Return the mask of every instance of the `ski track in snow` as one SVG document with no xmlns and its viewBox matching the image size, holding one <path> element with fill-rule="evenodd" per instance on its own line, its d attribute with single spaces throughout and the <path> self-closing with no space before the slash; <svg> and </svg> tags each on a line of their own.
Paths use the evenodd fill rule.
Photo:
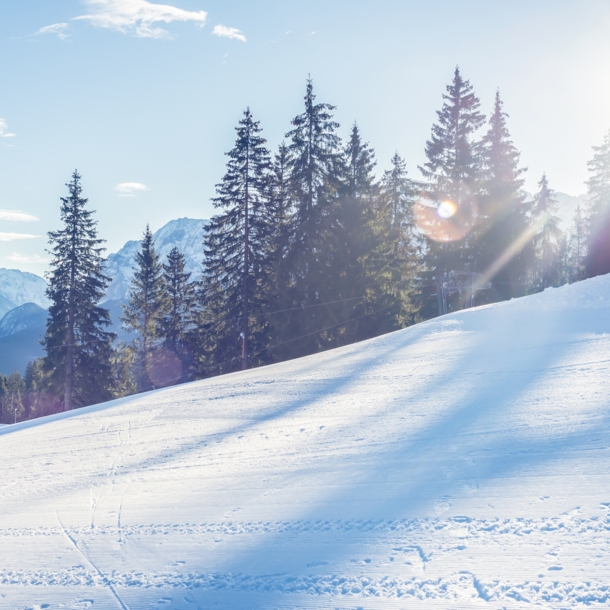
<svg viewBox="0 0 610 610">
<path fill-rule="evenodd" d="M 0 479 L 0 608 L 12 609 L 267 608 L 279 609 L 570 608 L 610 606 L 610 359 L 610 278 L 603 277 L 507 303 L 453 314 L 361 344 L 270 367 L 153 392 L 0 430 L 3 464 Z"/>
</svg>

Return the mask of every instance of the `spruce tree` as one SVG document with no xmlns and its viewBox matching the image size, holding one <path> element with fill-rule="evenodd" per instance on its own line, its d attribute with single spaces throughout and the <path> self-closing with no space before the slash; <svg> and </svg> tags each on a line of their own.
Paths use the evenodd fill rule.
<svg viewBox="0 0 610 610">
<path fill-rule="evenodd" d="M 258 121 L 254 120 L 249 107 L 236 128 L 237 136 L 233 149 L 228 154 L 227 171 L 221 183 L 217 185 L 217 196 L 212 199 L 214 206 L 223 212 L 211 218 L 204 239 L 203 307 L 210 326 L 206 333 L 206 362 L 217 366 L 214 372 L 234 370 L 240 362 L 242 370 L 262 360 L 256 356 L 251 363 L 250 352 L 257 352 L 268 344 L 269 321 L 260 315 L 266 308 L 266 299 L 272 285 L 273 259 L 272 235 L 277 223 L 270 197 L 270 155 Z"/>
<path fill-rule="evenodd" d="M 371 256 L 381 236 L 375 232 L 374 221 L 375 208 L 379 193 L 379 187 L 375 180 L 374 169 L 376 164 L 374 151 L 361 137 L 358 127 L 355 123 L 349 138 L 342 152 L 337 179 L 339 185 L 335 196 L 329 205 L 328 218 L 330 233 L 326 250 L 321 252 L 321 259 L 325 272 L 318 291 L 325 302 L 345 301 L 320 310 L 326 317 L 323 325 L 328 326 L 352 318 L 361 318 L 355 322 L 336 328 L 320 337 L 324 342 L 324 347 L 333 347 L 365 338 L 371 335 L 377 320 L 371 317 L 362 318 L 363 314 L 372 312 L 378 300 L 383 300 L 380 285 L 383 271 L 374 265 Z"/>
<path fill-rule="evenodd" d="M 136 351 L 135 366 L 136 384 L 139 391 L 151 389 L 156 385 L 150 374 L 153 367 L 153 354 L 159 342 L 160 330 L 160 325 L 167 309 L 168 301 L 163 278 L 163 268 L 156 250 L 153 235 L 147 224 L 141 243 L 140 249 L 135 256 L 136 267 L 131 282 L 129 294 L 129 303 L 123 306 L 123 314 L 121 320 L 125 329 L 138 334 L 134 342 Z"/>
<path fill-rule="evenodd" d="M 610 273 L 610 129 L 601 146 L 592 147 L 595 152 L 593 157 L 588 163 L 588 168 L 591 175 L 587 183 L 589 200 L 588 219 L 588 230 L 589 240 L 585 264 L 586 277 L 590 277 Z"/>
<path fill-rule="evenodd" d="M 586 269 L 585 265 L 586 259 L 588 239 L 588 220 L 583 212 L 582 207 L 579 202 L 575 211 L 573 222 L 568 235 L 567 254 L 567 267 L 566 280 L 571 283 L 583 280 L 586 276 Z"/>
<path fill-rule="evenodd" d="M 316 103 L 312 80 L 308 79 L 304 98 L 305 110 L 291 121 L 293 129 L 286 134 L 290 159 L 288 168 L 290 173 L 289 195 L 292 206 L 290 238 L 285 262 L 290 271 L 288 284 L 283 289 L 282 309 L 306 308 L 276 318 L 277 335 L 284 339 L 307 335 L 303 340 L 292 342 L 285 347 L 274 351 L 277 357 L 292 357 L 318 351 L 320 337 L 311 333 L 324 326 L 327 314 L 317 305 L 324 300 L 324 285 L 327 280 L 327 271 L 324 260 L 328 257 L 330 244 L 330 208 L 336 196 L 341 175 L 340 140 L 336 133 L 339 124 L 333 120 L 332 112 L 336 107 L 326 103 Z"/>
<path fill-rule="evenodd" d="M 526 277 L 527 261 L 523 249 L 528 226 L 527 209 L 523 187 L 524 181 L 522 177 L 526 169 L 518 167 L 520 156 L 511 139 L 507 126 L 508 115 L 503 111 L 503 104 L 498 90 L 495 97 L 494 108 L 489 120 L 489 127 L 481 143 L 482 177 L 482 192 L 478 200 L 478 222 L 473 232 L 475 240 L 473 269 L 483 273 L 500 260 L 505 261 L 488 279 L 494 282 L 492 290 L 481 293 L 477 302 L 487 302 L 504 299 L 523 294 Z"/>
<path fill-rule="evenodd" d="M 3 421 L 6 423 L 15 423 L 21 419 L 25 411 L 23 404 L 23 399 L 26 389 L 25 383 L 20 373 L 15 370 L 8 378 L 6 382 L 6 396 L 4 400 Z"/>
<path fill-rule="evenodd" d="M 187 338 L 193 322 L 193 308 L 196 296 L 195 283 L 190 281 L 191 273 L 185 272 L 186 261 L 184 256 L 176 246 L 168 254 L 166 263 L 163 264 L 165 289 L 168 300 L 168 307 L 167 312 L 161 321 L 160 337 L 163 341 L 163 346 L 178 356 L 182 364 L 183 374 L 190 362 L 189 352 L 187 348 Z"/>
<path fill-rule="evenodd" d="M 545 173 L 538 184 L 540 189 L 534 196 L 532 208 L 532 222 L 535 229 L 535 234 L 532 241 L 535 260 L 530 273 L 532 289 L 537 292 L 548 287 L 560 285 L 562 278 L 561 258 L 562 254 L 563 234 L 559 226 L 560 220 L 556 214 L 557 210 L 557 202 L 554 191 L 549 187 L 547 177 Z"/>
<path fill-rule="evenodd" d="M 52 257 L 47 295 L 51 302 L 45 337 L 42 342 L 46 352 L 43 364 L 46 380 L 50 390 L 63 404 L 65 411 L 111 398 L 111 386 L 110 362 L 114 334 L 105 330 L 111 322 L 108 310 L 98 305 L 110 280 L 103 272 L 104 262 L 102 255 L 105 249 L 101 245 L 104 241 L 97 237 L 97 222 L 93 220 L 93 211 L 86 209 L 87 199 L 82 198 L 81 176 L 75 171 L 68 186 L 69 196 L 61 199 L 61 217 L 65 228 L 48 233 Z"/>
<path fill-rule="evenodd" d="M 421 234 L 417 228 L 414 211 L 416 195 L 414 183 L 409 179 L 405 162 L 396 151 L 391 160 L 391 169 L 384 172 L 382 179 L 376 222 L 377 230 L 380 235 L 380 247 L 377 256 L 387 268 L 387 282 L 386 290 L 397 296 L 400 307 L 395 310 L 394 323 L 398 329 L 414 320 L 415 309 L 419 307 L 420 296 L 417 284 L 423 267 L 422 261 L 424 245 Z"/>
<path fill-rule="evenodd" d="M 447 93 L 443 95 L 443 106 L 437 113 L 438 121 L 432 128 L 431 138 L 426 143 L 425 153 L 428 161 L 419 169 L 427 181 L 426 190 L 427 198 L 437 207 L 447 199 L 456 206 L 456 213 L 449 218 L 445 218 L 439 206 L 439 219 L 430 213 L 422 227 L 428 238 L 428 248 L 427 265 L 431 271 L 440 274 L 452 269 L 473 269 L 472 245 L 467 233 L 477 222 L 477 198 L 480 187 L 481 167 L 481 158 L 475 135 L 486 119 L 479 110 L 480 104 L 469 81 L 462 78 L 458 67 L 456 67 L 452 83 L 446 87 Z"/>
</svg>

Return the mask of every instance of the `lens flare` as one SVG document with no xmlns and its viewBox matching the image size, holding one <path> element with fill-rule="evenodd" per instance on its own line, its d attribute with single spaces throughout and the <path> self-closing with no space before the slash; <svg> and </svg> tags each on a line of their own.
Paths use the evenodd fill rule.
<svg viewBox="0 0 610 610">
<path fill-rule="evenodd" d="M 453 202 L 449 200 L 445 200 L 440 203 L 438 207 L 436 212 L 439 217 L 443 219 L 448 219 L 454 216 L 458 210 L 457 205 Z"/>
<path fill-rule="evenodd" d="M 459 198 L 448 198 L 446 194 L 438 198 L 433 194 L 422 191 L 415 204 L 414 209 L 416 221 L 419 231 L 431 239 L 438 242 L 457 242 L 464 238 L 476 225 L 478 218 L 478 212 L 477 199 L 472 194 L 468 186 L 460 183 L 452 190 L 458 193 Z"/>
</svg>

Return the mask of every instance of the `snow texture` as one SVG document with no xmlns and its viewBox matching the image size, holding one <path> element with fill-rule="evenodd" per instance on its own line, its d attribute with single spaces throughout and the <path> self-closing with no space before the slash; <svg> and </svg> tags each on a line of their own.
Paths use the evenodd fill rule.
<svg viewBox="0 0 610 610">
<path fill-rule="evenodd" d="M 448 315 L 377 339 L 293 361 L 144 394 L 0 429 L 3 466 L 0 470 L 0 608 L 183 609 L 422 609 L 602 608 L 610 605 L 610 298 L 610 275 L 520 299 Z"/>
<path fill-rule="evenodd" d="M 203 259 L 203 232 L 207 220 L 182 218 L 171 221 L 153 234 L 156 250 L 164 263 L 173 246 L 177 246 L 184 255 L 186 260 L 186 271 L 192 273 L 192 279 L 198 278 L 201 274 L 201 267 Z M 133 276 L 134 258 L 140 247 L 140 240 L 128 241 L 118 252 L 109 255 L 105 272 L 113 280 L 108 288 L 104 301 L 119 301 L 127 304 L 130 282 Z"/>
</svg>

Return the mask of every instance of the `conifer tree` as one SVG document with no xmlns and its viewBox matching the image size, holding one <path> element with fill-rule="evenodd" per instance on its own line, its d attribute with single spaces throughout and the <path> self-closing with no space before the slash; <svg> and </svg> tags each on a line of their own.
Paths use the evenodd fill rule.
<svg viewBox="0 0 610 610">
<path fill-rule="evenodd" d="M 595 152 L 593 157 L 588 163 L 588 168 L 591 175 L 587 182 L 589 199 L 588 222 L 588 232 L 589 240 L 586 257 L 585 266 L 586 277 L 590 277 L 610 273 L 610 129 L 601 146 L 592 147 Z"/>
<path fill-rule="evenodd" d="M 0 423 L 6 423 L 4 420 L 5 402 L 7 398 L 8 394 L 8 390 L 7 386 L 8 378 L 0 373 Z"/>
<path fill-rule="evenodd" d="M 351 318 L 359 317 L 371 311 L 376 301 L 381 298 L 380 282 L 382 278 L 382 270 L 373 265 L 372 253 L 376 249 L 380 235 L 374 231 L 374 217 L 376 201 L 379 194 L 379 187 L 375 181 L 374 168 L 376 164 L 374 152 L 367 142 L 363 142 L 358 127 L 355 123 L 336 168 L 342 172 L 337 177 L 339 186 L 328 210 L 330 234 L 326 251 L 322 251 L 320 259 L 323 263 L 325 275 L 318 291 L 326 302 L 345 301 L 320 311 L 327 314 L 327 319 L 323 321 L 325 326 Z M 370 334 L 376 321 L 372 318 L 365 318 L 336 329 L 322 336 L 327 347 L 332 347 L 364 338 Z M 362 300 L 346 300 L 362 297 Z"/>
<path fill-rule="evenodd" d="M 186 261 L 184 256 L 176 246 L 167 255 L 167 262 L 163 264 L 165 289 L 168 300 L 167 312 L 161 322 L 160 337 L 163 341 L 163 346 L 178 356 L 183 366 L 183 373 L 190 361 L 187 346 L 187 338 L 193 322 L 192 312 L 195 301 L 195 283 L 190 281 L 191 273 L 185 272 Z"/>
<path fill-rule="evenodd" d="M 265 308 L 267 295 L 272 284 L 273 261 L 272 234 L 277 222 L 271 202 L 269 185 L 270 155 L 258 121 L 254 120 L 249 107 L 236 128 L 237 136 L 234 148 L 228 154 L 227 171 L 221 183 L 217 185 L 217 195 L 212 201 L 222 212 L 211 219 L 204 240 L 205 259 L 204 263 L 203 292 L 205 315 L 212 325 L 206 344 L 207 362 L 218 365 L 217 372 L 236 369 L 240 360 L 242 370 L 251 365 L 250 351 L 256 352 L 268 344 L 269 321 L 259 315 Z M 261 362 L 260 358 L 255 357 L 253 362 Z"/>
<path fill-rule="evenodd" d="M 588 220 L 583 212 L 582 207 L 579 202 L 576 208 L 572 225 L 569 232 L 567 250 L 567 270 L 566 277 L 567 281 L 571 283 L 583 280 L 586 276 L 585 274 L 586 270 L 585 266 L 588 238 Z"/>
<path fill-rule="evenodd" d="M 547 177 L 545 173 L 538 184 L 540 189 L 534 197 L 532 208 L 532 221 L 537 230 L 533 239 L 533 247 L 535 258 L 534 265 L 530 272 L 533 291 L 539 291 L 551 286 L 559 286 L 562 279 L 562 271 L 561 264 L 563 235 L 559 226 L 560 220 L 556 214 L 557 210 L 557 202 L 554 191 L 549 187 Z"/>
<path fill-rule="evenodd" d="M 65 226 L 61 230 L 48 232 L 52 258 L 47 295 L 51 302 L 45 337 L 42 342 L 46 352 L 43 364 L 49 389 L 63 404 L 65 410 L 106 400 L 110 397 L 111 376 L 110 371 L 111 345 L 116 335 L 105 330 L 111 323 L 108 310 L 98 305 L 110 280 L 103 272 L 102 240 L 97 237 L 96 221 L 92 219 L 93 211 L 86 209 L 87 199 L 82 198 L 82 189 L 79 174 L 75 171 L 68 186 L 69 197 L 61 199 L 61 218 Z"/>
<path fill-rule="evenodd" d="M 456 67 L 452 83 L 446 87 L 447 93 L 443 95 L 443 106 L 437 113 L 438 121 L 432 128 L 431 138 L 426 143 L 425 153 L 428 161 L 419 169 L 427 180 L 427 196 L 436 206 L 447 199 L 455 204 L 457 211 L 450 221 L 434 220 L 426 233 L 429 238 L 427 262 L 429 269 L 437 273 L 442 273 L 451 269 L 470 269 L 473 265 L 472 245 L 467 235 L 468 229 L 476 224 L 476 201 L 480 187 L 481 158 L 475 135 L 486 119 L 479 111 L 480 103 L 469 81 L 462 78 L 458 67 Z M 453 226 L 461 227 L 460 239 L 453 240 L 445 228 L 448 222 Z"/>
<path fill-rule="evenodd" d="M 292 206 L 290 241 L 285 262 L 290 270 L 289 281 L 283 292 L 283 309 L 307 307 L 307 310 L 292 313 L 276 318 L 277 334 L 285 338 L 310 335 L 300 341 L 293 342 L 284 350 L 276 350 L 277 357 L 291 357 L 317 351 L 320 336 L 308 334 L 324 326 L 325 314 L 316 304 L 323 302 L 324 283 L 326 270 L 324 260 L 328 255 L 330 236 L 329 209 L 336 196 L 341 174 L 340 161 L 340 140 L 336 133 L 339 124 L 333 120 L 332 112 L 336 107 L 326 103 L 316 103 L 312 79 L 307 80 L 304 111 L 292 120 L 293 129 L 286 134 L 288 140 L 290 183 L 289 195 Z"/>
<path fill-rule="evenodd" d="M 23 399 L 26 389 L 25 383 L 20 373 L 16 370 L 8 378 L 6 382 L 6 396 L 4 400 L 4 408 L 3 419 L 5 423 L 12 423 L 21 420 L 25 410 L 23 404 Z"/>
<path fill-rule="evenodd" d="M 400 306 L 395 317 L 395 327 L 401 328 L 411 321 L 419 299 L 417 279 L 421 273 L 424 244 L 417 228 L 414 211 L 415 201 L 415 188 L 413 182 L 409 179 L 405 162 L 396 151 L 391 160 L 391 169 L 384 172 L 382 179 L 376 222 L 383 247 L 377 256 L 384 261 L 389 273 L 387 289 L 400 297 Z"/>
<path fill-rule="evenodd" d="M 488 130 L 481 142 L 482 180 L 481 184 L 482 192 L 478 200 L 478 221 L 473 235 L 475 239 L 474 270 L 482 273 L 503 256 L 507 261 L 489 279 L 494 281 L 493 290 L 480 295 L 479 303 L 505 299 L 524 293 L 523 285 L 526 280 L 527 260 L 523 248 L 526 241 L 524 237 L 528 227 L 527 209 L 523 187 L 524 181 L 522 177 L 526 170 L 519 167 L 519 154 L 512 141 L 507 126 L 508 115 L 503 111 L 503 103 L 497 90 L 493 111 L 490 117 Z"/>
<path fill-rule="evenodd" d="M 129 303 L 123 307 L 123 315 L 121 319 L 124 328 L 138 334 L 135 341 L 136 351 L 135 368 L 136 382 L 139 392 L 156 386 L 150 376 L 153 353 L 159 342 L 160 324 L 166 312 L 168 303 L 163 278 L 163 268 L 156 250 L 153 235 L 147 224 L 141 243 L 140 249 L 135 256 L 136 267 L 131 282 L 129 294 Z"/>
</svg>

